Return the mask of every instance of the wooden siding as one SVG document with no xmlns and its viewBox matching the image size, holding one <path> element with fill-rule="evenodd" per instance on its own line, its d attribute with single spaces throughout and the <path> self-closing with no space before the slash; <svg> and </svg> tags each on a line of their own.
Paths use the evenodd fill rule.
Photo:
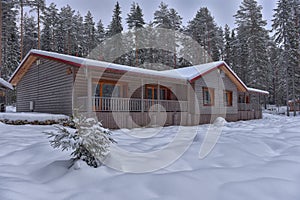
<svg viewBox="0 0 300 200">
<path fill-rule="evenodd" d="M 72 100 L 73 78 L 73 74 L 68 74 L 67 71 L 71 66 L 54 61 L 44 59 L 40 59 L 39 61 L 33 63 L 30 69 L 24 75 L 20 81 L 17 86 L 17 112 L 30 112 L 30 102 L 33 101 L 34 103 L 34 112 L 43 112 L 48 113 L 61 114 L 72 115 Z"/>
<path fill-rule="evenodd" d="M 6 98 L 5 97 L 6 93 L 6 89 L 0 87 L 0 104 L 5 103 L 6 103 Z"/>
<path fill-rule="evenodd" d="M 215 70 L 203 77 L 202 77 L 195 81 L 195 87 L 194 85 L 196 97 L 197 98 L 200 112 L 201 115 L 209 115 L 213 114 L 214 115 L 218 114 L 222 115 L 229 114 L 236 114 L 238 113 L 237 104 L 237 88 L 236 86 L 226 74 L 224 77 L 225 78 L 221 78 L 217 70 Z M 214 106 L 204 106 L 203 103 L 203 87 L 207 87 L 215 89 L 214 90 Z M 225 106 L 224 99 L 224 90 L 232 91 L 232 106 Z"/>
</svg>

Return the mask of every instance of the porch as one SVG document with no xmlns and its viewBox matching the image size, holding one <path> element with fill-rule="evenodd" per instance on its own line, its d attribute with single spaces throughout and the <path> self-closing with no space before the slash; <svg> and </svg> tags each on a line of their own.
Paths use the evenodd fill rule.
<svg viewBox="0 0 300 200">
<path fill-rule="evenodd" d="M 261 119 L 262 117 L 262 106 L 260 104 L 254 103 L 238 103 L 238 119 L 241 120 Z"/>
<path fill-rule="evenodd" d="M 168 100 L 141 99 L 133 98 L 106 97 L 92 97 L 91 101 L 92 105 L 92 111 L 95 112 L 188 112 L 188 101 Z M 82 106 L 78 109 L 83 112 L 87 111 L 90 103 L 88 97 L 78 97 L 78 103 Z"/>
</svg>

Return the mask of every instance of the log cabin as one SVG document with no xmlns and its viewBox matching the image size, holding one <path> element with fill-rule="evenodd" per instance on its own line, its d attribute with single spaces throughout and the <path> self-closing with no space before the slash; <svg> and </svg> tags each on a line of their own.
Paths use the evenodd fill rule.
<svg viewBox="0 0 300 200">
<path fill-rule="evenodd" d="M 182 125 L 186 126 L 210 123 L 219 116 L 224 117 L 227 121 L 248 120 L 262 118 L 262 101 L 269 92 L 247 87 L 243 82 L 226 63 L 222 61 L 203 64 L 195 66 L 160 71 L 127 66 L 121 65 L 39 50 L 31 50 L 18 67 L 9 81 L 17 90 L 17 112 L 40 112 L 73 115 L 75 111 L 86 115 L 95 114 L 105 127 L 112 128 L 130 128 L 152 126 Z"/>
</svg>

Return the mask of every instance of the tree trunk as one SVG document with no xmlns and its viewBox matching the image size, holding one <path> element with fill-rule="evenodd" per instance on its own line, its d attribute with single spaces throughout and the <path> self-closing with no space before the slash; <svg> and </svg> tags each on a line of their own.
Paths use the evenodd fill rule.
<svg viewBox="0 0 300 200">
<path fill-rule="evenodd" d="M 0 1 L 0 76 L 1 78 L 2 63 L 2 1 Z"/>
<path fill-rule="evenodd" d="M 37 15 L 38 19 L 38 49 L 40 49 L 40 6 L 38 2 L 37 9 L 37 13 L 38 17 Z"/>
<path fill-rule="evenodd" d="M 20 24 L 21 22 L 20 27 L 20 35 L 21 33 L 20 38 L 21 36 L 20 41 L 20 61 L 24 60 L 23 59 L 23 35 L 24 23 L 24 19 L 23 4 L 23 0 L 20 0 L 20 6 L 21 12 L 20 10 L 21 14 L 20 12 L 21 17 L 20 15 L 21 20 L 19 21 L 21 21 Z"/>
</svg>

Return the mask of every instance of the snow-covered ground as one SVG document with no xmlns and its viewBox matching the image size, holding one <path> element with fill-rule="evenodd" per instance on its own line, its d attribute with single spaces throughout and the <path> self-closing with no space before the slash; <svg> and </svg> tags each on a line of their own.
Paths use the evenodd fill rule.
<svg viewBox="0 0 300 200">
<path fill-rule="evenodd" d="M 293 200 L 300 199 L 300 117 L 288 117 L 265 114 L 263 120 L 243 121 L 232 123 L 226 123 L 219 141 L 211 153 L 202 160 L 198 159 L 199 150 L 205 136 L 208 125 L 199 126 L 197 136 L 192 144 L 185 154 L 169 166 L 154 172 L 137 174 L 120 172 L 105 166 L 95 169 L 82 164 L 81 170 L 68 169 L 69 153 L 58 150 L 54 150 L 50 147 L 47 136 L 42 132 L 52 130 L 54 126 L 15 126 L 0 124 L 0 200 L 25 200 L 70 199 L 74 200 L 91 199 L 105 199 L 109 200 L 130 199 L 168 199 L 243 200 Z M 126 130 L 115 131 L 113 136 L 118 142 L 120 148 L 138 152 L 147 152 L 156 151 L 165 147 L 173 138 L 179 127 L 166 127 L 159 134 L 153 135 L 150 139 L 134 138 L 125 134 Z M 156 132 L 159 128 L 135 130 L 145 133 Z M 186 128 L 186 134 L 195 129 L 195 127 Z"/>
</svg>

